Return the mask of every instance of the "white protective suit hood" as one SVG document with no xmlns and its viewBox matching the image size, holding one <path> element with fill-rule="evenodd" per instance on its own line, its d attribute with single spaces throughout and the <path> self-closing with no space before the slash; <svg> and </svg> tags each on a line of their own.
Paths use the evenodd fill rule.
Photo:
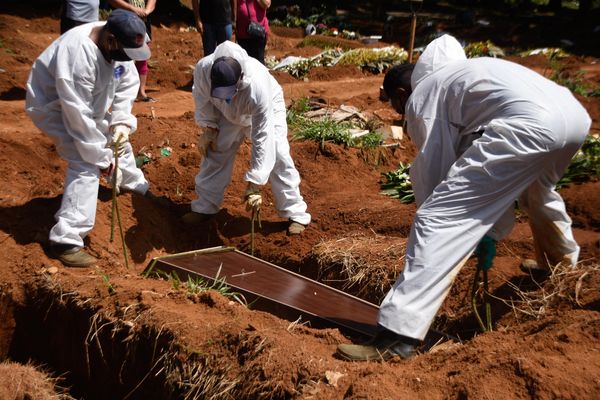
<svg viewBox="0 0 600 400">
<path fill-rule="evenodd" d="M 416 87 L 424 78 L 430 74 L 455 61 L 463 61 L 467 59 L 465 52 L 459 42 L 452 36 L 446 34 L 436 39 L 429 43 L 415 65 L 411 78 L 411 84 L 413 92 Z"/>
</svg>

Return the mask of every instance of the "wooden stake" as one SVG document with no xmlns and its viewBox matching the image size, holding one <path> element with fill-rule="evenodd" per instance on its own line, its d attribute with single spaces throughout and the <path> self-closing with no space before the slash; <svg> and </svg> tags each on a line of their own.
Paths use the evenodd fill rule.
<svg viewBox="0 0 600 400">
<path fill-rule="evenodd" d="M 412 64 L 413 56 L 414 43 L 416 31 L 416 25 L 417 17 L 415 12 L 412 13 L 411 23 L 410 40 L 409 44 L 408 57 L 408 62 Z"/>
</svg>

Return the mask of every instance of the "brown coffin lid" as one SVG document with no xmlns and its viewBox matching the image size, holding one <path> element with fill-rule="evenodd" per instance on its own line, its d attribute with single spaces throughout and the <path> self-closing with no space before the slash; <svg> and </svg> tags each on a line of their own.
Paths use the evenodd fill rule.
<svg viewBox="0 0 600 400">
<path fill-rule="evenodd" d="M 378 306 L 265 261 L 242 252 L 234 248 L 222 246 L 154 258 L 143 273 L 147 276 L 159 271 L 170 274 L 174 271 L 180 280 L 185 281 L 189 278 L 200 278 L 209 282 L 224 279 L 234 292 L 242 293 L 253 309 L 263 310 L 293 321 L 299 318 L 304 321 L 309 320 L 313 327 L 335 327 L 370 336 L 375 334 Z"/>
</svg>

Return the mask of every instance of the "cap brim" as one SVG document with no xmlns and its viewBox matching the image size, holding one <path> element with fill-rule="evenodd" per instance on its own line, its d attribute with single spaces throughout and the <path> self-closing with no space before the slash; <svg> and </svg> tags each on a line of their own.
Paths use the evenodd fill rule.
<svg viewBox="0 0 600 400">
<path fill-rule="evenodd" d="M 145 42 L 144 45 L 138 48 L 123 48 L 123 50 L 131 60 L 138 61 L 148 60 L 151 56 L 151 51 L 147 44 Z"/>
<path fill-rule="evenodd" d="M 224 100 L 227 100 L 233 98 L 237 90 L 236 85 L 232 85 L 230 86 L 221 87 L 213 88 L 211 91 L 211 96 L 214 97 Z"/>
</svg>

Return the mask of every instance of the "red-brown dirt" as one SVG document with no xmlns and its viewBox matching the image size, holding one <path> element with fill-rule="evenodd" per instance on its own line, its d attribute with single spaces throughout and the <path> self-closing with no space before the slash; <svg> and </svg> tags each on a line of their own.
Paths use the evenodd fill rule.
<svg viewBox="0 0 600 400">
<path fill-rule="evenodd" d="M 461 344 L 448 342 L 407 361 L 349 363 L 333 357 L 336 345 L 351 340 L 337 329 L 316 329 L 244 307 L 214 292 L 193 296 L 168 281 L 141 277 L 141 273 L 154 257 L 224 244 L 250 252 L 250 221 L 241 199 L 244 188 L 243 175 L 249 160 L 250 144 L 242 144 L 222 210 L 214 221 L 190 230 L 180 220 L 194 197 L 194 179 L 200 159 L 194 147 L 196 136 L 190 87 L 192 69 L 202 53 L 198 34 L 163 25 L 154 27 L 153 57 L 149 78 L 149 93 L 158 99 L 158 103 L 135 103 L 133 112 L 138 116 L 139 130 L 130 138 L 135 149 L 152 152 L 153 160 L 143 167 L 154 193 L 167 197 L 169 207 L 163 207 L 129 192 L 118 196 L 131 265 L 125 269 L 119 241 L 110 242 L 111 193 L 106 185 L 101 188 L 95 225 L 86 247 L 101 260 L 93 269 L 68 269 L 46 254 L 48 233 L 60 202 L 65 164 L 54 151 L 52 141 L 35 128 L 24 112 L 24 86 L 33 60 L 59 34 L 56 17 L 0 14 L 0 248 L 0 358 L 26 362 L 31 357 L 65 378 L 76 398 L 184 398 L 247 398 L 379 399 L 398 398 L 450 399 L 485 398 L 516 399 L 598 399 L 600 395 L 600 207 L 600 182 L 587 182 L 561 190 L 574 223 L 574 234 L 582 248 L 580 268 L 557 284 L 543 285 L 551 299 L 532 318 L 506 305 L 520 299 L 516 288 L 531 294 L 538 286 L 517 267 L 521 259 L 533 256 L 533 246 L 526 216 L 520 216 L 513 233 L 499 244 L 497 259 L 490 275 L 495 332 L 478 334 L 468 295 L 475 267 L 472 259 L 460 273 L 433 326 L 465 341 Z M 375 154 L 328 144 L 323 148 L 312 142 L 291 141 L 292 155 L 302 178 L 301 189 L 314 220 L 301 237 L 286 237 L 285 224 L 274 212 L 270 190 L 264 190 L 263 228 L 256 232 L 255 256 L 314 279 L 320 276 L 314 250 L 316 244 L 353 235 L 380 236 L 393 243 L 406 240 L 415 208 L 379 194 L 380 174 L 412 160 L 415 148 L 406 137 L 399 149 L 383 151 L 384 162 L 374 163 Z M 331 105 L 348 104 L 379 117 L 386 126 L 398 117 L 378 96 L 383 75 L 369 75 L 347 66 L 312 70 L 305 82 L 274 73 L 284 88 L 287 103 L 308 96 L 323 99 Z M 302 35 L 273 28 L 267 52 L 271 56 L 307 55 L 315 49 L 296 50 Z M 570 71 L 587 71 L 586 82 L 597 87 L 600 81 L 599 59 L 573 55 L 564 61 Z M 578 96 L 593 118 L 592 133 L 600 134 L 600 99 Z M 548 63 L 543 56 L 510 59 L 547 75 Z M 348 291 L 376 303 L 386 290 L 366 294 L 351 286 Z M 362 259 L 377 263 L 378 256 L 363 249 Z M 170 145 L 173 154 L 161 158 L 160 147 Z M 390 287 L 393 277 L 381 284 Z"/>
</svg>

